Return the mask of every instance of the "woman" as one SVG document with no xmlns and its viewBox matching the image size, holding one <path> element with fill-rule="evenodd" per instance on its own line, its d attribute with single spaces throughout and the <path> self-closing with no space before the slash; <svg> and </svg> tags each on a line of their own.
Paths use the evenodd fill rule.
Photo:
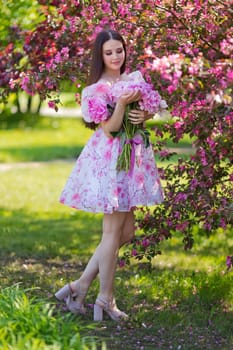
<svg viewBox="0 0 233 350">
<path fill-rule="evenodd" d="M 84 300 L 91 283 L 99 272 L 100 289 L 94 307 L 94 320 L 98 321 L 103 320 L 103 310 L 114 320 L 119 320 L 127 318 L 126 314 L 118 309 L 113 294 L 114 279 L 119 248 L 134 237 L 134 210 L 137 205 L 152 205 L 157 204 L 164 200 L 158 174 L 153 155 L 152 148 L 140 145 L 139 149 L 141 160 L 140 165 L 132 164 L 131 174 L 125 171 L 117 171 L 116 166 L 117 160 L 121 147 L 120 137 L 113 137 L 111 134 L 121 129 L 126 107 L 130 103 L 139 101 L 141 97 L 140 91 L 124 93 L 114 103 L 113 89 L 120 83 L 143 81 L 141 74 L 137 71 L 127 75 L 125 71 L 126 57 L 126 48 L 124 40 L 119 33 L 111 30 L 99 32 L 96 38 L 93 49 L 93 53 L 88 86 L 83 90 L 81 103 L 83 118 L 89 127 L 98 126 L 79 157 L 62 193 L 60 202 L 74 208 L 92 212 L 103 212 L 103 231 L 101 240 L 80 278 L 66 285 L 54 295 L 60 300 L 65 299 L 68 309 L 74 313 L 85 313 Z M 132 124 L 141 124 L 151 117 L 148 112 L 136 109 L 129 112 L 129 118 Z"/>
</svg>

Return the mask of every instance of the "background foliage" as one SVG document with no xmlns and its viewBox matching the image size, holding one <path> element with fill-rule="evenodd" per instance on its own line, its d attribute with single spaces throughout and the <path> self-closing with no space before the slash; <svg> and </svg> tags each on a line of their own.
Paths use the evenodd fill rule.
<svg viewBox="0 0 233 350">
<path fill-rule="evenodd" d="M 27 30 L 19 27 L 1 52 L 0 83 L 2 100 L 6 99 L 10 93 L 24 90 L 30 96 L 38 93 L 41 99 L 49 98 L 49 106 L 58 109 L 59 97 L 66 81 L 66 86 L 75 86 L 80 93 L 87 76 L 91 45 L 97 32 L 105 28 L 110 27 L 120 31 L 127 41 L 129 70 L 140 69 L 147 80 L 152 82 L 167 101 L 173 119 L 161 127 L 155 127 L 154 131 L 157 138 L 155 149 L 163 160 L 172 156 L 166 146 L 166 140 L 170 139 L 178 143 L 187 133 L 193 140 L 193 147 L 195 154 L 188 159 L 178 159 L 177 164 L 170 164 L 159 171 L 164 182 L 165 202 L 153 210 L 145 209 L 138 224 L 143 233 L 135 243 L 133 250 L 138 259 L 145 255 L 149 258 L 157 253 L 159 242 L 170 237 L 177 231 L 182 232 L 185 249 L 191 248 L 193 243 L 193 229 L 197 227 L 202 234 L 214 234 L 219 227 L 232 228 L 233 217 L 232 213 L 233 149 L 232 133 L 233 125 L 232 96 L 233 68 L 232 67 L 233 35 L 231 7 L 229 1 L 206 0 L 154 1 L 123 0 L 120 4 L 115 1 L 86 1 L 68 0 L 52 1 L 40 0 L 37 4 L 42 14 L 40 21 Z"/>
</svg>

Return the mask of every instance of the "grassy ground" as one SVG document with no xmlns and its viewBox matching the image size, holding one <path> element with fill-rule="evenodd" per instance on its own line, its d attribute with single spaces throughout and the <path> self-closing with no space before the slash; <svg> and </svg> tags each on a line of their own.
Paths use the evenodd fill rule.
<svg viewBox="0 0 233 350">
<path fill-rule="evenodd" d="M 0 192 L 1 196 L 0 213 L 0 277 L 1 281 L 0 302 L 0 350 L 51 349 L 55 350 L 72 349 L 123 349 L 127 350 L 162 349 L 233 350 L 233 280 L 231 271 L 226 272 L 225 263 L 225 255 L 232 253 L 233 245 L 232 231 L 219 231 L 218 236 L 207 238 L 196 235 L 196 243 L 192 251 L 184 252 L 181 244 L 182 238 L 178 234 L 171 240 L 163 243 L 163 254 L 154 260 L 154 268 L 150 274 L 144 264 L 132 264 L 131 268 L 117 269 L 116 286 L 116 296 L 120 307 L 130 314 L 130 321 L 118 324 L 108 320 L 97 324 L 92 323 L 93 304 L 98 290 L 98 281 L 94 281 L 87 298 L 88 311 L 86 317 L 69 316 L 62 304 L 57 303 L 53 295 L 56 290 L 68 281 L 77 278 L 83 269 L 100 238 L 102 216 L 78 212 L 58 204 L 58 196 L 73 165 L 73 161 L 58 161 L 8 166 L 0 171 Z M 6 161 L 47 160 L 57 158 L 56 146 L 70 154 L 69 144 L 73 144 L 76 154 L 88 136 L 85 129 L 79 125 L 76 131 L 74 120 L 52 121 L 60 124 L 55 128 L 51 127 L 45 118 L 37 131 L 32 127 L 30 131 L 13 129 L 0 131 L 1 157 Z"/>
<path fill-rule="evenodd" d="M 1 118 L 0 121 L 0 163 L 31 161 L 44 161 L 56 159 L 68 159 L 76 157 L 80 152 L 83 146 L 91 135 L 92 131 L 84 127 L 83 123 L 80 119 L 60 118 L 42 118 L 38 119 L 36 116 L 32 117 L 29 115 L 23 120 L 18 120 L 16 116 L 10 123 L 7 130 L 1 129 Z M 188 137 L 184 137 L 182 141 L 179 143 L 180 151 L 190 149 L 190 141 Z M 168 145 L 170 147 L 178 147 L 169 140 Z M 148 123 L 149 127 L 153 127 L 153 123 Z M 150 133 L 153 139 L 153 132 Z"/>
<path fill-rule="evenodd" d="M 35 125 L 31 120 L 31 125 L 22 121 L 18 123 L 19 127 L 13 127 L 7 130 L 0 130 L 0 162 L 5 162 L 40 161 L 46 161 L 59 158 L 64 159 L 76 157 L 80 152 L 83 145 L 91 135 L 91 131 L 84 127 L 80 119 L 42 118 L 35 122 Z"/>
</svg>

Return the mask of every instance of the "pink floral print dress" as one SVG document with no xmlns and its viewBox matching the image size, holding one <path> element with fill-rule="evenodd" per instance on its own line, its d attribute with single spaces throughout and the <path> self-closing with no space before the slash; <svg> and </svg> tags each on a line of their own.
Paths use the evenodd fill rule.
<svg viewBox="0 0 233 350">
<path fill-rule="evenodd" d="M 142 143 L 135 145 L 135 154 L 133 168 L 129 174 L 124 171 L 118 171 L 116 168 L 117 159 L 122 146 L 119 137 L 110 138 L 105 135 L 101 125 L 93 134 L 82 151 L 65 185 L 60 198 L 60 202 L 70 207 L 90 212 L 114 213 L 112 211 L 120 211 L 124 212 L 128 211 L 132 208 L 143 205 L 154 205 L 163 202 L 163 193 L 156 165 L 154 158 L 154 154 L 151 146 L 147 147 Z M 110 117 L 111 113 L 108 106 L 113 106 L 114 97 L 114 90 L 117 83 L 111 86 L 105 81 L 100 81 L 83 89 L 81 105 L 82 107 L 82 114 L 85 121 L 99 124 Z M 144 79 L 139 71 L 135 71 L 127 76 L 125 83 Z"/>
</svg>

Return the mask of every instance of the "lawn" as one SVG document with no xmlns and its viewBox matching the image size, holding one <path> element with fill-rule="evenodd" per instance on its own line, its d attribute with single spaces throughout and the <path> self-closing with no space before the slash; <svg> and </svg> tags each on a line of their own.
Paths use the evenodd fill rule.
<svg viewBox="0 0 233 350">
<path fill-rule="evenodd" d="M 74 163 L 74 159 L 67 159 L 78 154 L 91 133 L 75 120 L 48 120 L 44 118 L 36 127 L 0 131 L 0 153 L 2 161 L 6 163 L 0 170 L 0 192 L 1 196 L 0 213 L 0 261 L 1 265 L 0 318 L 0 350 L 47 349 L 51 350 L 76 349 L 143 350 L 147 349 L 222 350 L 233 350 L 233 284 L 232 271 L 226 271 L 225 261 L 226 255 L 232 254 L 233 246 L 232 232 L 220 230 L 216 236 L 205 237 L 195 233 L 195 244 L 192 251 L 184 252 L 181 242 L 183 238 L 177 233 L 172 240 L 164 242 L 162 246 L 163 254 L 154 259 L 152 272 L 148 272 L 143 262 L 139 264 L 132 261 L 131 267 L 117 268 L 115 293 L 120 307 L 130 314 L 130 321 L 118 324 L 109 320 L 96 324 L 92 322 L 93 303 L 98 291 L 98 281 L 94 281 L 87 298 L 88 311 L 86 316 L 74 316 L 67 313 L 62 304 L 58 303 L 53 296 L 55 291 L 68 281 L 77 278 L 83 269 L 100 238 L 101 230 L 101 214 L 93 215 L 73 210 L 58 203 L 59 194 Z M 36 163 L 11 164 L 6 162 L 24 162 L 35 159 Z M 41 160 L 53 160 L 53 162 L 37 162 Z M 63 151 L 57 153 L 56 147 Z"/>
<path fill-rule="evenodd" d="M 57 159 L 66 159 L 75 158 L 80 152 L 83 146 L 91 135 L 92 134 L 92 130 L 85 128 L 80 118 L 41 118 L 26 116 L 24 120 L 20 121 L 15 115 L 15 121 L 13 118 L 9 124 L 7 129 L 1 129 L 1 118 L 0 121 L 0 162 L 5 163 L 12 162 L 45 161 Z M 190 147 L 190 139 L 186 136 L 180 141 L 179 145 L 175 144 L 170 140 L 168 142 L 168 146 L 172 148 L 179 146 L 180 152 L 184 155 L 193 151 Z M 148 127 L 152 129 L 156 122 L 149 122 Z M 154 134 L 151 130 L 151 138 L 154 139 Z"/>
</svg>

